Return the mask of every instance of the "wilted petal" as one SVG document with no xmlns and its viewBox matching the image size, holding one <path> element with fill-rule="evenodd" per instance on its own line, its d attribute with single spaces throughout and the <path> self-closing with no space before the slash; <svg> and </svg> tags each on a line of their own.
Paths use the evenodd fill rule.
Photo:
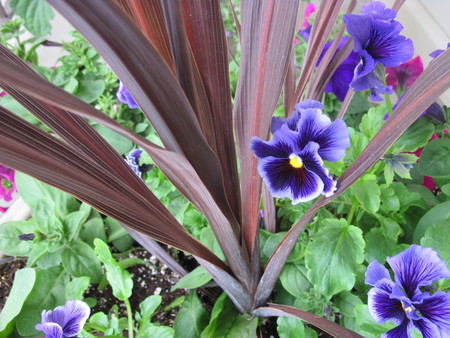
<svg viewBox="0 0 450 338">
<path fill-rule="evenodd" d="M 441 279 L 450 277 L 450 272 L 447 268 L 445 262 L 440 259 L 435 251 L 430 248 L 426 248 L 413 244 L 406 250 L 393 257 L 388 257 L 387 261 L 394 272 L 396 283 L 402 286 L 408 297 L 411 299 L 414 295 L 418 287 L 427 285 L 433 282 Z"/>
<path fill-rule="evenodd" d="M 90 310 L 89 306 L 85 303 L 81 301 L 77 300 L 68 300 L 64 306 L 65 310 L 65 315 L 63 328 L 64 336 L 71 337 L 75 336 L 79 334 L 83 328 L 90 314 Z"/>
<path fill-rule="evenodd" d="M 424 317 L 434 324 L 435 324 L 441 333 L 445 333 L 447 335 L 442 335 L 443 337 L 450 336 L 450 293 L 446 292 L 439 291 L 431 296 L 422 299 L 420 303 L 414 305 L 416 309 L 418 309 L 422 316 Z M 427 325 L 422 323 L 418 325 Z M 436 334 L 435 337 L 439 337 Z M 416 326 L 418 324 L 414 323 Z"/>
<path fill-rule="evenodd" d="M 377 282 L 376 286 L 370 290 L 368 294 L 368 308 L 371 315 L 377 323 L 383 323 L 387 321 L 391 321 L 397 324 L 399 324 L 406 320 L 407 318 L 403 309 L 402 304 L 399 300 L 390 298 L 391 293 L 393 288 L 395 287 L 395 283 L 388 279 L 384 279 Z"/>
<path fill-rule="evenodd" d="M 58 324 L 49 322 L 49 323 L 40 324 L 36 324 L 35 329 L 43 332 L 44 333 L 46 338 L 62 338 L 63 336 L 63 332 L 62 328 Z"/>
<path fill-rule="evenodd" d="M 377 282 L 383 279 L 391 280 L 390 274 L 389 273 L 387 269 L 376 260 L 375 260 L 371 262 L 367 268 L 365 276 L 365 284 L 372 285 L 370 286 L 375 286 Z"/>
</svg>

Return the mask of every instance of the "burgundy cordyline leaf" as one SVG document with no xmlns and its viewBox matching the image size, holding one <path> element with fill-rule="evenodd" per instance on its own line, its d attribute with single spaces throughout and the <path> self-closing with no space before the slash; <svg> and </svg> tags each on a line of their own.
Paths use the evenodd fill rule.
<svg viewBox="0 0 450 338">
<path fill-rule="evenodd" d="M 269 304 L 268 307 L 263 307 L 253 310 L 252 313 L 253 315 L 262 317 L 279 316 L 285 316 L 302 320 L 322 330 L 335 337 L 342 338 L 356 338 L 363 337 L 358 334 L 350 330 L 344 328 L 335 323 L 323 318 L 310 313 L 287 305 Z"/>
<path fill-rule="evenodd" d="M 216 151 L 223 171 L 225 192 L 229 203 L 237 219 L 240 220 L 240 193 L 235 144 L 233 130 L 231 94 L 229 80 L 227 46 L 220 8 L 218 1 L 200 0 L 196 1 L 182 0 L 186 29 L 189 40 L 210 104 L 216 140 Z"/>
<path fill-rule="evenodd" d="M 311 32 L 307 50 L 304 58 L 304 62 L 297 87 L 294 97 L 295 97 L 294 103 L 299 102 L 316 64 L 325 44 L 327 39 L 330 34 L 338 16 L 344 0 L 333 0 L 331 1 L 321 1 Z M 292 106 L 290 110 L 290 114 L 292 112 L 294 107 Z"/>
<path fill-rule="evenodd" d="M 262 187 L 262 193 L 263 203 L 264 209 L 262 210 L 262 214 L 264 226 L 266 230 L 272 233 L 276 233 L 276 210 L 275 201 L 274 199 L 268 190 L 265 184 L 263 184 Z"/>
<path fill-rule="evenodd" d="M 33 176 L 46 183 L 63 190 L 71 194 L 109 216 L 143 233 L 147 234 L 160 241 L 199 256 L 212 263 L 226 269 L 226 265 L 204 246 L 193 238 L 188 233 L 148 189 L 145 197 L 137 192 L 127 190 L 127 184 L 111 172 L 101 171 L 101 164 L 96 163 L 77 150 L 18 117 L 4 108 L 0 106 L 0 129 L 2 133 L 0 140 L 0 163 Z"/>
<path fill-rule="evenodd" d="M 296 60 L 295 49 L 292 49 L 290 61 L 288 69 L 284 83 L 283 94 L 283 102 L 285 117 L 288 117 L 290 113 L 289 111 L 294 105 L 295 86 L 296 80 Z"/>
<path fill-rule="evenodd" d="M 232 0 L 229 0 L 229 4 L 232 12 L 234 21 L 235 23 L 236 29 L 239 36 L 240 38 L 241 36 L 241 25 L 240 23 L 234 7 Z"/>
<path fill-rule="evenodd" d="M 239 151 L 241 174 L 241 197 L 242 209 L 246 210 L 242 215 L 242 229 L 244 241 L 250 256 L 253 250 L 257 227 L 258 207 L 260 199 L 260 193 L 261 179 L 257 172 L 257 161 L 249 147 L 251 137 L 257 136 L 264 140 L 268 137 L 270 120 L 280 95 L 290 58 L 298 5 L 298 1 L 286 1 L 264 0 L 259 1 L 243 0 L 241 4 L 242 25 L 241 30 L 241 45 L 242 52 L 240 70 L 235 99 L 234 108 L 235 128 Z"/>
<path fill-rule="evenodd" d="M 431 63 L 428 67 L 418 78 L 406 94 L 391 116 L 382 127 L 361 154 L 343 174 L 338 180 L 336 193 L 327 198 L 321 197 L 308 209 L 302 217 L 289 231 L 284 237 L 267 263 L 256 294 L 256 305 L 261 306 L 267 301 L 282 269 L 300 234 L 319 208 L 324 206 L 335 199 L 376 163 L 389 148 L 422 113 L 450 87 L 450 49 L 448 49 Z"/>
<path fill-rule="evenodd" d="M 162 10 L 161 0 L 116 0 L 119 5 L 130 16 L 147 38 L 148 38 L 158 51 L 161 56 L 166 62 L 169 67 L 173 72 L 175 71 L 168 37 Z"/>
<path fill-rule="evenodd" d="M 183 154 L 192 165 L 213 196 L 216 202 L 229 221 L 236 235 L 239 235 L 239 227 L 227 202 L 223 186 L 222 172 L 218 158 L 206 142 L 194 112 L 179 83 L 156 50 L 124 13 L 114 2 L 105 0 L 93 1 L 63 0 L 49 0 L 50 4 L 71 22 L 92 44 L 111 67 L 125 85 L 150 121 L 158 133 L 167 149 Z M 110 22 L 114 22 L 114 29 L 110 29 Z"/>
</svg>

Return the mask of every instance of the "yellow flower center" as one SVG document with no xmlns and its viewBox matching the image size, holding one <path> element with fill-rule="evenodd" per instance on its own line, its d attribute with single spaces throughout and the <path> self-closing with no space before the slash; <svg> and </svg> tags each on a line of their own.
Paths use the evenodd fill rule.
<svg viewBox="0 0 450 338">
<path fill-rule="evenodd" d="M 293 154 L 288 158 L 290 158 L 290 162 L 289 162 L 292 167 L 297 168 L 302 168 L 303 166 L 303 164 L 300 158 L 294 154 Z"/>
<path fill-rule="evenodd" d="M 403 302 L 401 302 L 402 307 L 405 312 L 413 311 L 412 310 L 412 308 L 410 306 L 405 308 Z"/>
</svg>

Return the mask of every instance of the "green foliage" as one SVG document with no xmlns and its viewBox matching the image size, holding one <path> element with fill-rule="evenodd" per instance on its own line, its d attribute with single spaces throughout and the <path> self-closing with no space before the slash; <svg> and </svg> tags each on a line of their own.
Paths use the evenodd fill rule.
<svg viewBox="0 0 450 338">
<path fill-rule="evenodd" d="M 182 289 L 194 289 L 202 286 L 207 283 L 212 279 L 208 272 L 203 268 L 203 267 L 199 266 L 182 278 L 173 286 L 171 290 Z"/>
<path fill-rule="evenodd" d="M 423 175 L 439 178 L 450 178 L 450 174 L 448 170 L 450 166 L 450 140 L 444 139 L 437 139 L 428 143 L 423 149 L 421 155 L 421 160 L 419 164 L 419 172 Z"/>
<path fill-rule="evenodd" d="M 10 4 L 13 11 L 24 20 L 24 24 L 28 31 L 37 36 L 45 36 L 49 34 L 51 30 L 50 20 L 53 19 L 54 15 L 53 11 L 49 5 L 45 1 L 37 0 L 12 0 Z"/>
<path fill-rule="evenodd" d="M 185 337 L 200 338 L 202 332 L 208 323 L 209 319 L 208 314 L 201 304 L 197 296 L 196 290 L 192 290 L 186 298 L 178 313 L 176 318 L 174 324 L 175 337 Z"/>
<path fill-rule="evenodd" d="M 438 254 L 440 258 L 446 262 L 448 267 L 450 267 L 450 246 L 448 240 L 450 237 L 450 221 L 447 219 L 446 221 L 434 224 L 428 227 L 423 238 L 421 239 L 420 244 L 425 247 L 429 247 L 435 250 Z"/>
</svg>

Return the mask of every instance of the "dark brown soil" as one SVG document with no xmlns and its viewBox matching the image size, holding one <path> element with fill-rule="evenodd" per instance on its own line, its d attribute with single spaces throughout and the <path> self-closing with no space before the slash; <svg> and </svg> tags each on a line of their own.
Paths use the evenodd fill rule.
<svg viewBox="0 0 450 338">
<path fill-rule="evenodd" d="M 26 260 L 7 261 L 5 258 L 6 263 L 0 264 L 0 310 L 4 307 L 7 298 L 13 285 L 14 275 L 16 271 L 26 266 Z"/>
</svg>

